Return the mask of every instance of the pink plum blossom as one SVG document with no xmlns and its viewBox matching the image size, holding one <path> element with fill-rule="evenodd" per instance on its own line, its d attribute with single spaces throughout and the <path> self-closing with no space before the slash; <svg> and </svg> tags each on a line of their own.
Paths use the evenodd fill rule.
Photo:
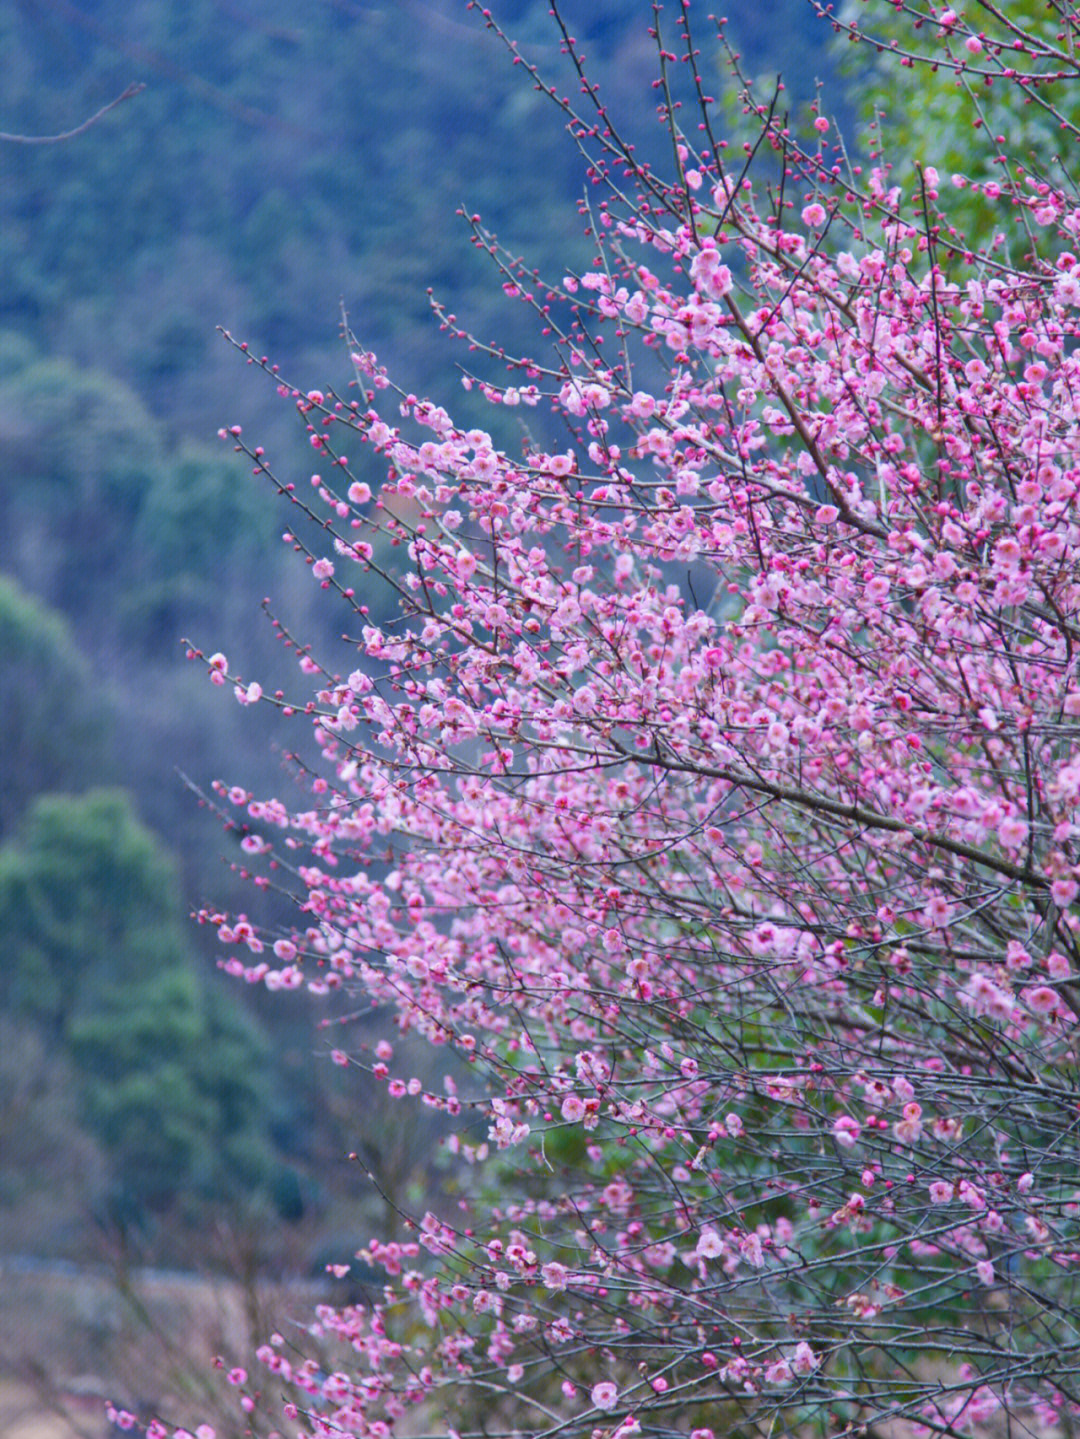
<svg viewBox="0 0 1080 1439">
<path fill-rule="evenodd" d="M 536 277 L 468 220 L 514 303 L 528 296 L 543 329 L 535 354 L 511 355 L 438 313 L 468 349 L 469 402 L 491 408 L 488 429 L 392 382 L 355 341 L 355 408 L 333 410 L 334 465 L 321 423 L 338 383 L 286 394 L 324 470 L 303 493 L 270 487 L 289 507 L 289 542 L 320 583 L 349 653 L 288 640 L 299 699 L 238 681 L 222 654 L 190 653 L 258 715 L 278 713 L 302 781 L 277 798 L 252 797 L 240 773 L 212 791 L 257 894 L 293 895 L 296 918 L 202 910 L 229 977 L 331 1006 L 331 1056 L 358 1107 L 392 1100 L 395 1125 L 436 1124 L 441 1197 L 411 1214 L 408 1183 L 388 1195 L 387 1228 L 358 1251 L 376 1277 L 363 1304 L 320 1306 L 310 1331 L 258 1350 L 265 1376 L 243 1398 L 282 1394 L 305 1431 L 388 1439 L 427 1419 L 433 1395 L 463 1423 L 567 1434 L 718 1433 L 729 1408 L 755 1433 L 797 1420 L 961 1434 L 1005 1407 L 1018 1432 L 1072 1401 L 1072 1309 L 1080 1240 L 1075 1163 L 1075 974 L 1080 957 L 1080 524 L 1080 201 L 1047 150 L 1036 175 L 982 122 L 966 139 L 970 175 L 943 187 L 945 144 L 915 174 L 881 156 L 849 167 L 748 90 L 745 106 L 783 183 L 743 162 L 708 110 L 668 117 L 674 169 L 664 181 L 599 113 L 570 29 L 556 31 L 574 99 L 514 52 L 590 160 L 585 217 L 596 262 L 563 279 Z M 991 104 L 1005 90 L 1049 113 L 1075 23 L 1061 12 L 1062 48 L 1019 19 L 1007 42 L 933 6 L 888 63 L 934 64 Z M 680 5 L 661 69 L 700 63 Z M 906 1335 L 948 1364 L 911 1365 Z M 903 1371 L 902 1388 L 864 1378 Z M 226 442 L 256 460 L 237 427 Z"/>
</svg>

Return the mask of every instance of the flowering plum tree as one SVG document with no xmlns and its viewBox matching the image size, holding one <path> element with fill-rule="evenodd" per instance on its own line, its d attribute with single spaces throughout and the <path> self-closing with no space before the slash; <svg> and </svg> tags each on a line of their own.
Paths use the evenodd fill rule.
<svg viewBox="0 0 1080 1439">
<path fill-rule="evenodd" d="M 314 697 L 265 693 L 212 655 L 210 677 L 310 728 L 318 745 L 302 807 L 219 787 L 260 885 L 293 884 L 302 916 L 288 936 L 207 911 L 231 951 L 224 967 L 278 988 L 349 991 L 457 1060 L 444 1086 L 399 1068 L 388 1032 L 373 1054 L 344 1040 L 335 1057 L 401 1099 L 442 1112 L 469 1182 L 361 1253 L 386 1279 L 370 1303 L 320 1311 L 308 1337 L 321 1360 L 280 1340 L 261 1355 L 296 1427 L 305 1434 L 385 1436 L 400 1422 L 475 1431 L 597 1435 L 849 1432 L 897 1419 L 952 1437 L 991 1421 L 1071 1432 L 1080 1338 L 1078 879 L 1080 875 L 1080 261 L 1080 204 L 1068 187 L 1012 168 L 976 191 L 987 215 L 1027 236 L 1015 265 L 996 236 L 978 253 L 949 235 L 949 182 L 927 165 L 910 191 L 846 163 L 821 115 L 801 148 L 772 108 L 747 96 L 758 139 L 742 148 L 717 138 L 685 0 L 664 34 L 655 9 L 661 114 L 673 137 L 674 177 L 665 181 L 620 137 L 563 26 L 562 47 L 582 81 L 579 109 L 526 65 L 565 113 L 589 167 L 594 268 L 548 284 L 522 270 L 471 220 L 513 297 L 534 308 L 548 348 L 470 385 L 496 407 L 562 433 L 510 447 L 395 386 L 355 340 L 353 392 L 292 391 L 320 470 L 303 488 L 274 478 L 267 455 L 225 431 L 294 508 L 287 538 L 353 620 L 344 660 L 300 654 Z M 1069 37 L 1017 55 L 982 45 L 975 22 L 927 10 L 951 57 L 1053 95 L 1046 73 L 1076 73 Z M 377 573 L 401 596 L 401 617 L 376 623 L 363 602 Z"/>
</svg>

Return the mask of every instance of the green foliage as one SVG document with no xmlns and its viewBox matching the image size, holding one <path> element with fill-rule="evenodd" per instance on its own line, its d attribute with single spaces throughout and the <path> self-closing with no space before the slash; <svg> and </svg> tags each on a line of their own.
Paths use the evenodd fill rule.
<svg viewBox="0 0 1080 1439">
<path fill-rule="evenodd" d="M 0 577 L 0 691 L 5 699 L 0 711 L 0 836 L 8 834 L 34 795 L 44 790 L 77 789 L 109 778 L 114 765 L 110 741 L 111 718 L 105 697 L 93 692 L 90 669 L 62 615 L 30 597 L 13 581 Z"/>
<path fill-rule="evenodd" d="M 211 632 L 229 598 L 239 586 L 234 581 L 264 579 L 275 570 L 280 519 L 264 488 L 237 467 L 229 453 L 186 441 L 154 477 L 131 535 L 133 581 L 124 595 L 117 615 L 122 629 L 145 653 L 165 654 L 187 629 Z"/>
<path fill-rule="evenodd" d="M 122 792 L 98 790 L 79 798 L 47 796 L 34 803 L 16 838 L 0 849 L 0 918 L 8 957 L 1 996 L 13 1010 L 59 1034 L 67 1034 L 72 1017 L 98 1007 L 104 986 L 135 981 L 149 972 L 188 962 L 188 953 L 171 862 L 151 835 L 139 824 Z"/>
<path fill-rule="evenodd" d="M 993 70 L 984 53 L 975 59 L 964 49 L 964 25 L 945 43 L 940 26 L 920 20 L 901 9 L 875 5 L 873 11 L 848 4 L 840 17 L 863 37 L 857 42 L 845 32 L 835 42 L 842 68 L 857 102 L 862 128 L 854 151 L 888 164 L 892 180 L 910 188 L 917 182 L 917 167 L 932 164 L 939 170 L 944 192 L 956 173 L 969 183 L 1009 182 L 1019 161 L 1030 174 L 1060 182 L 1074 141 L 1051 112 L 1055 106 L 1072 125 L 1080 123 L 1080 107 L 1071 84 L 1044 83 L 1023 93 L 1015 84 L 973 73 L 960 74 L 962 65 L 973 62 L 975 72 Z M 1000 45 L 1005 53 L 1001 64 L 1017 63 L 1013 45 L 1016 35 L 1003 20 L 1021 26 L 1029 42 L 1056 44 L 1061 21 L 1052 7 L 1005 8 L 999 16 L 981 6 L 967 18 L 989 53 Z M 973 247 L 986 244 L 997 231 L 1007 234 L 1012 217 L 1004 207 L 996 223 L 992 208 L 963 189 L 948 195 L 946 210 L 955 233 Z M 980 132 L 1006 140 L 1013 171 L 995 163 L 993 148 L 977 138 Z M 1025 68 L 1033 68 L 1029 54 L 1018 59 Z M 900 62 L 899 56 L 913 57 L 910 64 Z"/>
<path fill-rule="evenodd" d="M 172 861 L 134 815 L 120 791 L 95 791 L 81 798 L 47 796 L 33 805 L 16 839 L 0 849 L 0 926 L 5 936 L 6 963 L 0 978 L 2 1006 L 70 1058 L 80 1082 L 82 1122 L 110 1160 L 115 1211 L 128 1218 L 174 1204 L 246 1194 L 271 1181 L 275 1160 L 264 1134 L 273 1110 L 266 1041 L 230 998 L 201 981 L 192 959 Z"/>
<path fill-rule="evenodd" d="M 107 634 L 141 654 L 171 658 L 183 632 L 221 620 L 224 596 L 223 574 L 236 582 L 232 591 L 274 573 L 276 515 L 264 492 L 225 449 L 184 441 L 174 446 L 131 389 L 95 371 L 86 372 L 64 360 L 41 360 L 11 335 L 0 340 L 0 459 L 12 564 L 22 579 L 74 620 L 82 636 Z"/>
<path fill-rule="evenodd" d="M 128 567 L 131 532 L 163 461 L 159 435 L 144 406 L 127 387 L 97 372 L 88 372 L 61 360 L 35 360 L 0 380 L 0 410 L 6 418 L 0 440 L 6 520 L 11 538 L 12 568 L 70 616 L 98 607 L 103 591 L 112 591 Z"/>
</svg>

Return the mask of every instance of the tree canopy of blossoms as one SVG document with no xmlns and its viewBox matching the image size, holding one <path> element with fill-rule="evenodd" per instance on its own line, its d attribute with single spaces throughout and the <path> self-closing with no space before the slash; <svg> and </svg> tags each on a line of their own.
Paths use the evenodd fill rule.
<svg viewBox="0 0 1080 1439">
<path fill-rule="evenodd" d="M 775 106 L 747 95 L 757 141 L 726 144 L 717 132 L 687 1 L 655 13 L 661 114 L 673 137 L 671 177 L 652 171 L 621 138 L 558 15 L 563 49 L 581 84 L 574 102 L 520 61 L 565 114 L 588 170 L 584 215 L 597 255 L 588 272 L 545 281 L 526 272 L 470 219 L 511 296 L 534 309 L 543 338 L 533 359 L 486 347 L 489 378 L 465 378 L 524 438 L 507 445 L 395 385 L 356 342 L 351 389 L 282 393 L 297 406 L 317 461 L 310 485 L 275 480 L 264 452 L 225 431 L 294 508 L 288 536 L 350 628 L 338 655 L 300 654 L 314 694 L 267 694 L 212 655 L 210 677 L 312 729 L 318 752 L 303 805 L 218 787 L 260 884 L 293 885 L 302 913 L 288 936 L 207 911 L 231 951 L 224 967 L 278 988 L 340 989 L 385 1012 L 386 1040 L 336 1053 L 396 1097 L 443 1114 L 468 1196 L 411 1216 L 361 1252 L 381 1278 L 364 1304 L 320 1310 L 307 1332 L 268 1344 L 247 1387 L 283 1397 L 282 1429 L 318 1437 L 430 1432 L 588 1436 L 876 1432 L 963 1435 L 1007 1420 L 1011 1433 L 1070 1433 L 1080 1406 L 1080 935 L 1080 202 L 1069 187 L 1008 163 L 975 190 L 994 233 L 978 252 L 949 223 L 950 196 L 973 185 L 925 166 L 909 191 L 893 185 L 885 158 L 849 165 L 819 113 L 800 143 Z M 978 17 L 931 4 L 921 14 L 929 58 L 1052 102 L 1052 78 L 1076 75 L 1071 16 L 1056 40 L 983 42 Z M 447 1052 L 445 1085 L 411 1074 L 394 1059 L 393 1027 Z M 375 571 L 400 594 L 400 617 L 376 624 L 364 605 Z"/>
</svg>

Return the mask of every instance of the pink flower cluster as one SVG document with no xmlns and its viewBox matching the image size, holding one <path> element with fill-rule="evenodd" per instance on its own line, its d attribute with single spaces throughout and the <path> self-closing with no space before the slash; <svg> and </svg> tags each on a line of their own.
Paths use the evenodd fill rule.
<svg viewBox="0 0 1080 1439">
<path fill-rule="evenodd" d="M 472 1082 L 436 1087 L 340 1041 L 334 1060 L 459 1122 L 481 1113 L 451 1148 L 494 1175 L 491 1199 L 417 1219 L 408 1240 L 363 1251 L 387 1278 L 379 1300 L 318 1317 L 319 1340 L 341 1345 L 342 1371 L 321 1382 L 301 1367 L 306 1433 L 382 1436 L 417 1405 L 492 1406 L 506 1427 L 571 1433 L 710 1432 L 717 1416 L 826 1410 L 857 1426 L 895 1412 L 952 1435 L 1008 1405 L 1029 1415 L 1060 1409 L 1075 1329 L 1080 1200 L 1075 1162 L 1080 853 L 1080 372 L 1076 198 L 1030 176 L 1007 181 L 1031 241 L 1016 268 L 948 241 L 948 198 L 838 171 L 764 119 L 764 135 L 803 201 L 792 213 L 715 144 L 679 142 L 680 179 L 666 187 L 598 122 L 571 123 L 624 173 L 605 200 L 595 272 L 539 288 L 502 259 L 509 294 L 540 299 L 556 355 L 522 362 L 513 400 L 551 409 L 558 442 L 509 449 L 433 404 L 393 392 L 368 355 L 354 396 L 289 391 L 338 480 L 284 493 L 321 524 L 312 573 L 353 609 L 354 655 L 303 663 L 318 675 L 316 696 L 274 702 L 312 729 L 321 762 L 308 808 L 226 792 L 256 838 L 251 864 L 289 864 L 303 890 L 301 923 L 252 966 L 253 931 L 213 917 L 241 953 L 234 970 L 278 987 L 345 988 L 384 1009 L 386 1024 L 458 1054 Z M 400 622 L 376 623 L 357 600 L 396 545 Z M 968 1372 L 922 1380 L 905 1344 L 955 1357 L 962 1333 L 975 1351 Z M 966 32 L 951 10 L 938 17 L 943 43 Z M 245 702 L 266 694 L 234 678 Z"/>
</svg>

